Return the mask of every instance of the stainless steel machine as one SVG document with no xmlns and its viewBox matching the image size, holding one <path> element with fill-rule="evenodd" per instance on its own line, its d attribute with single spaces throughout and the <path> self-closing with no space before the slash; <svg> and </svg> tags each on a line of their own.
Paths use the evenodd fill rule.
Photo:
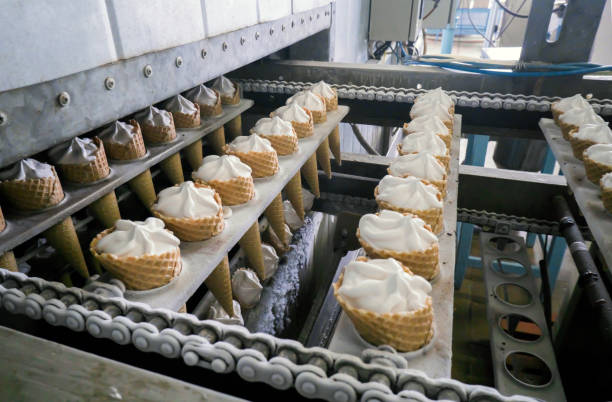
<svg viewBox="0 0 612 402">
<path fill-rule="evenodd" d="M 56 207 L 24 214 L 1 205 L 7 225 L 0 233 L 0 257 L 15 256 L 16 269 L 0 269 L 0 336 L 4 345 L 3 392 L 11 399 L 244 399 L 409 400 L 502 401 L 586 399 L 595 400 L 610 398 L 612 303 L 610 299 L 612 255 L 612 218 L 604 209 L 550 117 L 550 104 L 562 97 L 583 93 L 603 120 L 612 121 L 612 83 L 603 76 L 576 74 L 544 74 L 534 63 L 586 63 L 598 24 L 584 22 L 601 14 L 605 1 L 571 2 L 557 43 L 547 43 L 537 20 L 552 9 L 553 1 L 533 2 L 521 64 L 506 75 L 466 74 L 440 61 L 408 66 L 332 62 L 341 21 L 354 2 L 311 0 L 193 0 L 176 3 L 162 0 L 134 6 L 119 1 L 7 3 L 0 18 L 0 30 L 8 55 L 0 60 L 0 170 L 30 156 L 43 155 L 50 147 L 99 128 L 225 74 L 241 86 L 241 100 L 195 129 L 179 130 L 177 140 L 161 146 L 147 146 L 147 154 L 135 163 L 112 163 L 109 178 L 86 186 L 64 185 L 65 199 Z M 345 265 L 363 253 L 354 234 L 360 216 L 377 210 L 372 192 L 394 158 L 401 131 L 416 95 L 440 86 L 454 98 L 455 112 L 443 233 L 440 238 L 441 274 L 433 283 L 435 337 L 423 350 L 402 354 L 387 346 L 373 347 L 359 337 L 333 296 L 333 285 Z M 186 178 L 193 167 L 186 154 L 195 147 L 205 154 L 214 153 L 219 131 L 229 138 L 245 133 L 259 117 L 266 116 L 294 93 L 324 79 L 338 92 L 339 105 L 301 146 L 295 157 L 280 159 L 280 171 L 271 179 L 255 181 L 256 198 L 245 207 L 234 208 L 227 229 L 215 240 L 182 245 L 183 273 L 169 285 L 151 291 L 134 292 L 99 268 L 89 255 L 89 242 L 102 228 L 88 208 L 105 195 L 115 193 L 122 216 L 139 220 L 147 216 L 130 184 L 149 171 L 157 190 L 173 184 L 163 167 L 167 159 L 179 154 Z M 211 294 L 204 283 L 226 255 L 232 270 L 245 264 L 244 236 L 251 230 L 266 230 L 265 210 L 336 131 L 344 141 L 365 142 L 358 125 L 383 126 L 380 148 L 368 154 L 344 152 L 331 160 L 331 176 L 318 170 L 319 193 L 274 276 L 266 281 L 260 305 L 245 314 L 245 328 L 205 319 Z M 453 299 L 459 223 L 477 225 L 480 235 L 495 388 L 451 380 Z M 463 134 L 546 141 L 564 175 L 460 165 L 458 145 Z M 552 336 L 546 260 L 537 272 L 530 266 L 524 241 L 518 232 L 565 238 L 581 278 L 571 307 Z M 80 273 L 44 238 L 68 218 L 84 250 L 88 271 Z M 542 331 L 536 339 L 523 339 L 512 330 L 527 319 Z M 511 259 L 522 272 L 508 271 L 501 259 Z"/>
</svg>

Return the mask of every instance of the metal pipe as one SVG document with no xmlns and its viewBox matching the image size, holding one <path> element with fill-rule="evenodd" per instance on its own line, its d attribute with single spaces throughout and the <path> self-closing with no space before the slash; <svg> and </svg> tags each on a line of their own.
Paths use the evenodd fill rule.
<svg viewBox="0 0 612 402">
<path fill-rule="evenodd" d="M 359 128 L 356 124 L 352 123 L 350 125 L 355 136 L 361 145 L 368 153 L 372 155 L 376 155 L 380 156 L 380 154 L 373 148 L 372 147 L 363 136 Z"/>
<path fill-rule="evenodd" d="M 585 243 L 578 226 L 575 221 L 565 198 L 561 195 L 553 196 L 553 202 L 559 221 L 559 228 L 566 240 L 574 261 L 579 273 L 579 284 L 582 288 L 594 313 L 597 315 L 597 322 L 600 326 L 603 338 L 603 344 L 608 346 L 607 354 L 611 353 L 612 339 L 612 299 L 600 277 L 599 271 Z"/>
</svg>

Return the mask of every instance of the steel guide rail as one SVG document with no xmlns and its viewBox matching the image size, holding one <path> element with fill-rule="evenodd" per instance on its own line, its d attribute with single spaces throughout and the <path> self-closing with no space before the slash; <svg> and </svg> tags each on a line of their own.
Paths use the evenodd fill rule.
<svg viewBox="0 0 612 402">
<path fill-rule="evenodd" d="M 314 135 L 299 140 L 299 148 L 297 152 L 291 155 L 279 157 L 279 171 L 276 175 L 266 178 L 254 179 L 255 191 L 255 197 L 246 204 L 231 207 L 232 215 L 225 220 L 226 226 L 220 234 L 208 240 L 199 242 L 181 242 L 180 248 L 183 265 L 181 274 L 169 284 L 157 289 L 146 291 L 127 291 L 125 295 L 128 300 L 146 303 L 154 307 L 162 307 L 174 310 L 178 310 L 193 294 L 223 258 L 229 252 L 263 212 L 266 208 L 317 149 L 322 142 L 349 112 L 348 106 L 339 105 L 337 110 L 328 112 L 326 122 L 314 125 Z"/>
<path fill-rule="evenodd" d="M 423 348 L 414 352 L 396 354 L 405 358 L 408 367 L 421 370 L 431 377 L 438 378 L 450 377 L 451 371 L 453 304 L 453 288 L 455 261 L 456 241 L 457 203 L 459 159 L 459 146 L 461 131 L 461 115 L 455 115 L 453 134 L 450 153 L 450 170 L 447 180 L 447 194 L 444 204 L 443 216 L 444 222 L 444 230 L 439 236 L 439 251 L 440 271 L 437 277 L 431 281 L 434 316 L 434 336 L 430 343 Z M 343 312 L 340 316 L 338 323 L 329 343 L 329 350 L 353 354 L 359 356 L 365 351 L 372 351 L 371 347 L 360 338 L 347 315 Z"/>
<path fill-rule="evenodd" d="M 80 185 L 69 183 L 61 183 L 66 197 L 57 205 L 41 212 L 26 213 L 14 211 L 7 207 L 2 207 L 7 224 L 6 228 L 0 233 L 0 255 L 39 234 L 71 215 L 84 208 L 141 173 L 210 133 L 241 114 L 253 106 L 254 102 L 248 99 L 241 99 L 240 104 L 233 106 L 223 106 L 223 115 L 202 119 L 202 125 L 196 129 L 177 129 L 177 139 L 168 144 L 155 145 L 147 144 L 147 154 L 144 158 L 126 163 L 119 163 L 109 159 L 109 165 L 111 172 L 108 177 L 93 184 Z"/>
<path fill-rule="evenodd" d="M 593 238 L 597 243 L 602 254 L 608 266 L 612 266 L 612 215 L 606 211 L 600 198 L 601 192 L 599 187 L 588 180 L 583 162 L 574 157 L 572 149 L 568 141 L 564 140 L 561 132 L 552 119 L 541 119 L 539 125 L 564 175 L 578 205 L 588 225 Z"/>
<path fill-rule="evenodd" d="M 447 91 L 457 106 L 488 109 L 522 110 L 544 112 L 550 111 L 550 104 L 562 98 L 556 97 L 479 92 L 455 91 Z M 364 86 L 338 84 L 340 85 L 331 84 L 337 91 L 339 99 L 353 99 L 383 102 L 413 103 L 415 98 L 420 94 L 427 91 L 423 89 Z M 238 79 L 245 92 L 254 92 L 291 94 L 307 88 L 315 83 L 305 82 L 295 82 L 275 80 Z M 605 116 L 612 116 L 612 100 L 591 98 L 589 101 L 595 112 Z"/>
</svg>

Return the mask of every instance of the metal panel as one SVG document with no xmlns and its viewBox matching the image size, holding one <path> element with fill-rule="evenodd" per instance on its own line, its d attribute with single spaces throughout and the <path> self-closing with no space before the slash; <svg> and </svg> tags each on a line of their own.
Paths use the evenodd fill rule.
<svg viewBox="0 0 612 402">
<path fill-rule="evenodd" d="M 292 13 L 292 4 L 291 0 L 258 0 L 258 10 L 259 22 L 265 22 L 270 21 L 291 15 Z"/>
<path fill-rule="evenodd" d="M 420 16 L 421 0 L 372 0 L 370 11 L 369 40 L 392 41 L 414 41 L 420 24 L 418 22 Z"/>
<path fill-rule="evenodd" d="M 292 0 L 293 14 L 298 13 L 310 10 L 319 7 L 324 6 L 335 1 L 333 0 Z"/>
<path fill-rule="evenodd" d="M 4 124 L 0 125 L 0 167 L 4 166 L 116 119 L 122 117 L 254 61 L 324 29 L 330 27 L 331 16 L 325 14 L 329 7 L 266 23 L 169 49 L 144 55 L 93 69 L 41 84 L 0 93 L 0 113 L 7 117 Z M 70 103 L 64 107 L 59 106 L 57 96 L 64 91 L 70 96 Z M 108 77 L 115 79 L 112 91 L 104 87 Z M 152 75 L 148 78 L 143 74 L 146 65 L 152 66 Z M 291 26 L 291 20 L 305 18 L 305 23 Z M 319 13 L 320 17 L 311 20 L 307 17 Z M 182 62 L 177 64 L 178 56 Z"/>
<path fill-rule="evenodd" d="M 0 36 L 2 43 L 2 55 L 0 59 L 0 92 L 35 84 L 64 76 L 112 62 L 117 58 L 104 0 L 77 1 L 67 0 L 26 0 L 20 1 L 0 0 Z"/>
<path fill-rule="evenodd" d="M 207 36 L 214 36 L 257 24 L 258 22 L 258 8 L 257 1 L 249 0 L 201 0 L 202 4 L 203 16 L 205 23 Z"/>
<path fill-rule="evenodd" d="M 118 57 L 122 59 L 133 57 L 149 52 L 161 50 L 200 40 L 205 37 L 200 0 L 184 0 L 180 1 L 164 0 L 134 0 L 127 2 L 123 0 L 107 0 L 109 17 L 113 31 Z"/>
</svg>

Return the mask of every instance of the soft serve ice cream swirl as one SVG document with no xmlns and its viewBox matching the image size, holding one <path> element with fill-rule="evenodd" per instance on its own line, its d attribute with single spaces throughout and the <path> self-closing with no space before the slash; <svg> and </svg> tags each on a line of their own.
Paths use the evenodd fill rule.
<svg viewBox="0 0 612 402">
<path fill-rule="evenodd" d="M 585 124 L 581 126 L 577 131 L 572 134 L 573 138 L 592 141 L 598 143 L 612 143 L 612 131 L 606 123 L 601 124 Z"/>
<path fill-rule="evenodd" d="M 272 114 L 273 117 L 277 116 L 286 121 L 301 123 L 308 123 L 311 117 L 310 116 L 303 107 L 300 106 L 296 103 L 290 103 L 289 105 L 283 106 L 275 110 Z"/>
<path fill-rule="evenodd" d="M 150 217 L 143 221 L 118 220 L 115 225 L 115 230 L 100 239 L 96 246 L 96 250 L 100 253 L 106 253 L 118 256 L 132 256 L 137 257 L 145 255 L 157 255 L 176 250 L 180 243 L 179 239 L 173 235 L 170 231 L 164 229 L 164 223 L 159 219 Z"/>
<path fill-rule="evenodd" d="M 208 182 L 215 180 L 220 181 L 230 180 L 239 177 L 250 177 L 252 170 L 249 166 L 245 164 L 237 157 L 233 155 L 225 155 L 221 156 L 213 155 L 209 155 L 204 158 L 201 166 L 193 174 L 193 178 L 195 178 Z"/>
<path fill-rule="evenodd" d="M 215 191 L 209 188 L 197 187 L 190 181 L 185 181 L 179 185 L 164 189 L 159 194 L 157 203 L 152 207 L 157 211 L 167 216 L 177 218 L 198 218 L 216 216 L 221 207 L 216 201 L 214 197 Z"/>
<path fill-rule="evenodd" d="M 232 277 L 231 281 L 233 294 L 242 306 L 249 308 L 253 307 L 259 302 L 263 288 L 256 274 L 252 270 L 241 268 L 236 271 Z"/>
<path fill-rule="evenodd" d="M 588 158 L 596 162 L 603 164 L 607 166 L 612 167 L 612 143 L 608 143 L 604 144 L 597 144 L 591 146 L 585 151 Z"/>
<path fill-rule="evenodd" d="M 432 153 L 426 152 L 420 152 L 399 156 L 389 165 L 389 170 L 392 175 L 401 177 L 408 175 L 414 176 L 432 181 L 440 181 L 445 179 L 445 168 L 435 157 Z"/>
<path fill-rule="evenodd" d="M 319 81 L 319 82 L 310 87 L 309 90 L 316 94 L 328 99 L 331 98 L 335 97 L 336 95 L 333 89 L 330 85 L 323 81 Z"/>
<path fill-rule="evenodd" d="M 601 184 L 604 189 L 612 189 L 612 172 L 605 174 L 601 179 Z"/>
<path fill-rule="evenodd" d="M 579 93 L 570 97 L 562 99 L 555 104 L 555 108 L 560 111 L 563 112 L 573 108 L 592 109 L 590 105 Z"/>
<path fill-rule="evenodd" d="M 385 201 L 395 207 L 422 211 L 437 208 L 442 208 L 443 204 L 439 190 L 435 186 L 425 183 L 419 178 L 412 176 L 404 178 L 387 175 L 379 182 L 377 200 Z"/>
<path fill-rule="evenodd" d="M 412 132 L 422 131 L 431 132 L 441 135 L 449 135 L 450 133 L 449 129 L 439 117 L 431 115 L 425 115 L 413 119 L 407 124 L 406 129 L 407 131 Z"/>
<path fill-rule="evenodd" d="M 411 118 L 415 118 L 428 115 L 435 116 L 439 118 L 443 121 L 450 121 L 452 117 L 449 111 L 449 107 L 439 102 L 433 101 L 424 101 L 426 100 L 414 103 L 410 111 Z"/>
<path fill-rule="evenodd" d="M 296 103 L 300 106 L 308 110 L 315 111 L 325 111 L 326 109 L 325 104 L 321 98 L 311 91 L 302 91 L 297 93 L 288 99 L 287 98 L 286 104 Z"/>
<path fill-rule="evenodd" d="M 564 112 L 559 118 L 560 121 L 569 125 L 573 125 L 579 127 L 586 124 L 605 124 L 605 121 L 590 108 L 587 109 L 583 108 L 571 108 Z"/>
<path fill-rule="evenodd" d="M 171 117 L 171 113 L 165 110 L 161 110 L 153 106 L 150 106 L 137 116 L 137 120 L 142 124 L 154 127 L 166 127 L 170 125 L 172 121 Z"/>
<path fill-rule="evenodd" d="M 189 97 L 192 101 L 201 105 L 213 106 L 217 103 L 218 99 L 217 93 L 212 89 L 209 88 L 204 85 L 200 85 L 189 93 Z"/>
<path fill-rule="evenodd" d="M 378 215 L 374 214 L 367 214 L 362 217 L 359 222 L 359 237 L 373 247 L 382 250 L 390 250 L 400 252 L 423 251 L 427 250 L 438 242 L 438 237 L 425 227 L 425 222 L 420 218 L 410 215 L 406 215 L 390 210 L 382 210 Z"/>
<path fill-rule="evenodd" d="M 339 293 L 351 307 L 382 314 L 389 313 L 401 313 L 415 311 L 425 307 L 432 288 L 428 281 L 417 275 L 411 275 L 404 271 L 399 262 L 393 259 L 371 259 L 366 261 L 353 261 L 345 267 L 342 283 L 338 290 Z"/>
<path fill-rule="evenodd" d="M 402 140 L 401 147 L 403 153 L 419 152 L 426 151 L 438 156 L 445 156 L 448 152 L 445 142 L 436 134 L 430 131 L 429 132 L 423 131 L 418 131 L 408 135 Z"/>
<path fill-rule="evenodd" d="M 232 81 L 225 77 L 226 76 L 221 76 L 216 79 L 211 87 L 215 89 L 222 95 L 225 96 L 230 97 L 234 96 L 236 89 Z"/>
<path fill-rule="evenodd" d="M 21 180 L 40 179 L 53 177 L 54 173 L 51 165 L 37 161 L 37 160 L 29 158 L 22 160 L 14 165 L 13 167 L 0 173 L 0 180 Z"/>
<path fill-rule="evenodd" d="M 273 152 L 274 150 L 270 143 L 267 139 L 262 138 L 256 134 L 253 134 L 248 136 L 240 136 L 235 138 L 228 146 L 231 151 L 247 153 L 248 152 Z"/>
<path fill-rule="evenodd" d="M 134 130 L 134 126 L 130 124 L 118 121 L 116 121 L 101 132 L 99 136 L 104 142 L 125 145 L 132 141 L 133 138 L 136 133 Z"/>
<path fill-rule="evenodd" d="M 274 117 L 272 118 L 263 118 L 257 121 L 255 125 L 252 130 L 254 133 L 258 134 L 274 136 L 296 136 L 295 132 L 291 123 L 282 119 L 279 117 Z"/>
<path fill-rule="evenodd" d="M 447 94 L 445 92 L 440 86 L 438 88 L 431 90 L 417 96 L 416 102 L 424 101 L 428 101 L 439 102 L 447 108 L 449 108 L 454 105 L 452 98 Z"/>
<path fill-rule="evenodd" d="M 56 163 L 61 165 L 82 164 L 88 163 L 96 159 L 96 154 L 98 151 L 98 146 L 92 139 L 75 137 L 70 142 L 62 144 L 49 151 L 49 157 Z"/>
<path fill-rule="evenodd" d="M 180 95 L 177 95 L 170 100 L 170 101 L 166 103 L 165 108 L 167 110 L 174 113 L 180 113 L 190 115 L 194 114 L 198 110 L 192 102 Z"/>
</svg>

